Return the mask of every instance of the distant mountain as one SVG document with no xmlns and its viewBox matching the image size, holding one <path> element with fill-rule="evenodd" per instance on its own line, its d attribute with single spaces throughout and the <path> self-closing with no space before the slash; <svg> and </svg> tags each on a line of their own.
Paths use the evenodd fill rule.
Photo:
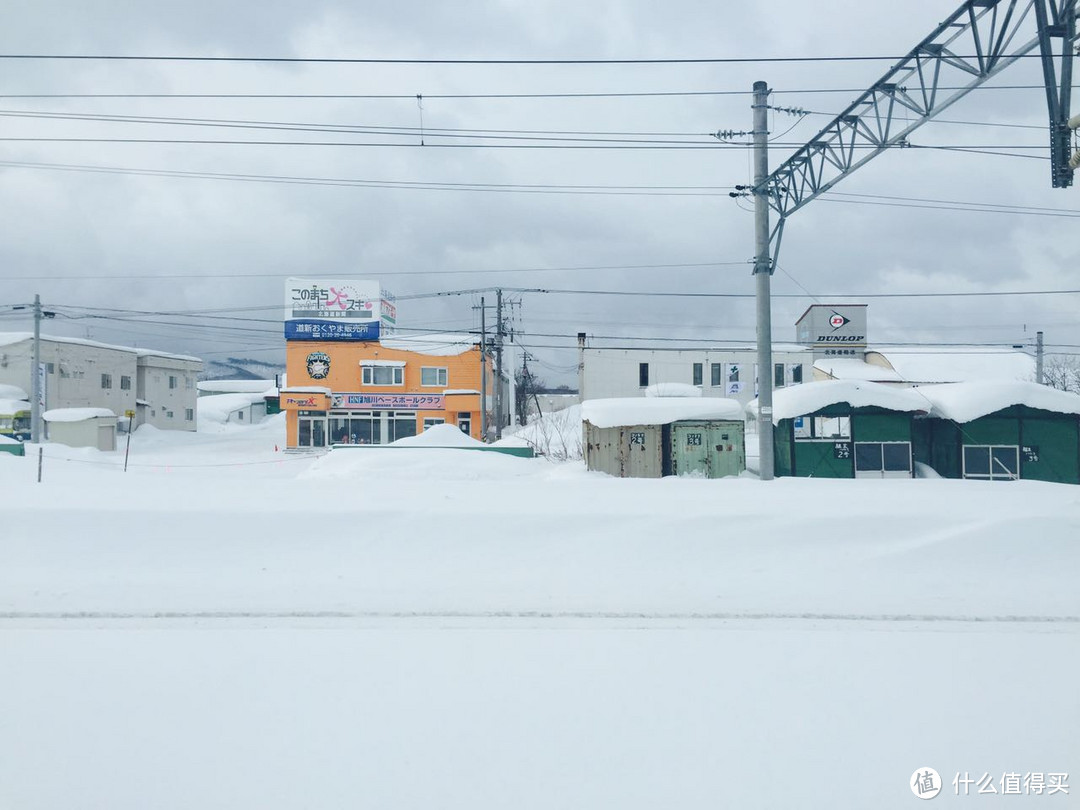
<svg viewBox="0 0 1080 810">
<path fill-rule="evenodd" d="M 199 379 L 206 381 L 217 380 L 273 380 L 277 374 L 284 374 L 285 368 L 283 364 L 273 363 L 258 359 L 229 357 L 223 360 L 204 360 L 204 369 Z"/>
</svg>

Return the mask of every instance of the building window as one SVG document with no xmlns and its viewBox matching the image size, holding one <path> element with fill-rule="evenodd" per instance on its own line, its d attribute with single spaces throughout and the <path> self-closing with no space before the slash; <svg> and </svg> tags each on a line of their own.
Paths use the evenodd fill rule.
<svg viewBox="0 0 1080 810">
<path fill-rule="evenodd" d="M 803 369 L 802 364 L 795 364 L 791 366 L 791 378 L 792 384 L 801 384 L 803 381 Z"/>
<path fill-rule="evenodd" d="M 785 385 L 784 367 L 783 363 L 776 363 L 774 366 L 774 387 L 779 388 Z"/>
<path fill-rule="evenodd" d="M 101 376 L 101 389 L 112 389 L 112 379 L 111 374 L 103 373 Z"/>
<path fill-rule="evenodd" d="M 170 375 L 168 379 L 169 388 L 174 389 L 178 387 L 178 377 Z"/>
<path fill-rule="evenodd" d="M 131 377 L 123 374 L 120 378 L 120 390 L 131 390 Z"/>
<path fill-rule="evenodd" d="M 722 363 L 712 363 L 710 370 L 711 377 L 710 378 L 710 385 L 717 388 L 723 384 L 722 375 Z"/>
<path fill-rule="evenodd" d="M 441 418 L 425 417 L 423 420 L 423 430 L 425 431 L 431 427 L 435 425 L 444 424 L 445 420 Z"/>
<path fill-rule="evenodd" d="M 850 417 L 846 416 L 833 417 L 821 416 L 802 416 L 794 419 L 794 439 L 799 440 L 823 440 L 827 441 L 842 440 L 849 440 L 851 436 Z"/>
<path fill-rule="evenodd" d="M 189 389 L 193 388 L 193 381 L 191 377 L 185 375 L 185 388 Z"/>
<path fill-rule="evenodd" d="M 963 477 L 987 480 L 1010 480 L 1019 478 L 1019 446 L 982 446 L 964 445 L 963 450 Z"/>
<path fill-rule="evenodd" d="M 174 412 L 171 410 L 167 410 L 163 412 L 165 413 L 166 418 L 170 419 L 174 418 Z"/>
<path fill-rule="evenodd" d="M 692 370 L 692 384 L 696 386 L 701 386 L 703 383 L 703 363 L 693 363 Z"/>
<path fill-rule="evenodd" d="M 54 374 L 55 370 L 54 363 L 50 362 L 45 364 L 46 366 L 46 370 L 48 374 Z"/>
<path fill-rule="evenodd" d="M 373 366 L 365 365 L 362 369 L 362 385 L 370 385 L 399 386 L 403 385 L 404 368 L 400 366 Z"/>
<path fill-rule="evenodd" d="M 639 363 L 639 387 L 647 387 L 649 384 L 649 363 Z"/>
<path fill-rule="evenodd" d="M 447 368 L 443 367 L 421 367 L 421 386 L 436 386 L 447 387 Z"/>
<path fill-rule="evenodd" d="M 190 422 L 194 420 L 194 408 L 185 408 L 185 420 Z"/>
</svg>

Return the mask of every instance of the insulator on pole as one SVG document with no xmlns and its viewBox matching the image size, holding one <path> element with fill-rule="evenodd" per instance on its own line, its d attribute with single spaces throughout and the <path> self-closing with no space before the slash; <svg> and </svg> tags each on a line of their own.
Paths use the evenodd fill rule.
<svg viewBox="0 0 1080 810">
<path fill-rule="evenodd" d="M 1074 130 L 1080 128 L 1080 115 L 1076 115 L 1069 119 L 1067 123 L 1068 128 Z"/>
<path fill-rule="evenodd" d="M 1080 168 L 1080 151 L 1076 151 L 1068 163 L 1069 169 L 1074 170 Z"/>
</svg>

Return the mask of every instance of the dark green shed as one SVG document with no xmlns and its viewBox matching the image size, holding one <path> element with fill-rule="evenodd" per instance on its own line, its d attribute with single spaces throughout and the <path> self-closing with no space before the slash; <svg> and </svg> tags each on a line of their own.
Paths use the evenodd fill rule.
<svg viewBox="0 0 1080 810">
<path fill-rule="evenodd" d="M 1080 485 L 1080 396 L 1028 382 L 997 382 L 923 386 L 918 389 L 932 404 L 931 415 L 916 420 L 914 428 L 914 459 L 930 466 L 942 477 L 993 480 L 1028 479 Z"/>
</svg>

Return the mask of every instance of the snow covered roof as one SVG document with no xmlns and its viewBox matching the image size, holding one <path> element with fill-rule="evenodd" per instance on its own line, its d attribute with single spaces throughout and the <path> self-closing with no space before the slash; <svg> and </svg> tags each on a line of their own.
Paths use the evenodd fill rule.
<svg viewBox="0 0 1080 810">
<path fill-rule="evenodd" d="M 200 420 L 206 420 L 212 422 L 225 423 L 231 413 L 243 410 L 249 407 L 253 404 L 263 402 L 264 398 L 261 393 L 227 393 L 225 394 L 213 394 L 200 397 L 196 400 L 198 408 L 198 416 Z"/>
<path fill-rule="evenodd" d="M 280 389 L 280 393 L 284 394 L 293 393 L 318 393 L 330 396 L 332 393 L 331 389 L 327 387 L 313 386 L 297 386 L 293 387 L 284 387 Z"/>
<path fill-rule="evenodd" d="M 472 389 L 447 389 L 442 392 L 446 396 L 453 395 L 478 395 L 482 392 Z"/>
<path fill-rule="evenodd" d="M 1035 373 L 1035 359 L 1021 351 L 1004 348 L 979 346 L 957 347 L 877 347 L 865 353 L 868 359 L 876 355 L 898 373 L 902 380 L 912 383 L 943 383 L 956 382 L 1033 380 Z"/>
<path fill-rule="evenodd" d="M 0 399 L 21 400 L 28 400 L 29 396 L 27 392 L 18 386 L 0 383 Z"/>
<path fill-rule="evenodd" d="M 842 380 L 830 380 L 806 383 L 778 389 L 773 392 L 773 423 L 778 424 L 780 420 L 793 418 L 815 412 L 832 405 L 846 403 L 854 407 L 876 407 L 905 412 L 929 412 L 931 403 L 914 389 L 896 387 L 873 382 Z M 759 402 L 757 398 L 748 404 L 747 409 L 756 415 Z"/>
<path fill-rule="evenodd" d="M 815 361 L 814 368 L 823 372 L 835 379 L 845 380 L 885 382 L 902 382 L 903 380 L 899 373 L 888 367 L 868 363 L 861 359 L 851 358 L 824 358 Z"/>
<path fill-rule="evenodd" d="M 137 353 L 136 349 L 84 339 L 41 335 L 42 341 L 77 345 L 82 345 L 132 353 Z M 20 342 L 33 340 L 33 332 L 11 332 L 9 333 L 0 333 L 0 346 L 12 345 Z"/>
<path fill-rule="evenodd" d="M 0 435 L 0 444 L 19 444 L 22 443 L 18 440 L 4 435 Z"/>
<path fill-rule="evenodd" d="M 201 381 L 196 384 L 199 392 L 216 393 L 265 393 L 274 388 L 274 380 L 248 380 L 221 380 Z"/>
<path fill-rule="evenodd" d="M 721 398 L 635 397 L 586 400 L 581 407 L 582 420 L 600 428 L 640 425 L 661 425 L 683 420 L 713 419 L 741 421 L 744 417 L 742 408 L 736 400 Z"/>
<path fill-rule="evenodd" d="M 202 364 L 202 358 L 192 356 L 169 353 L 161 351 L 149 349 L 134 349 L 138 358 L 157 358 L 177 360 Z"/>
<path fill-rule="evenodd" d="M 472 349 L 480 343 L 480 336 L 466 333 L 434 333 L 430 334 L 386 337 L 380 339 L 380 344 L 387 348 L 407 351 L 436 356 L 452 356 L 462 354 Z"/>
<path fill-rule="evenodd" d="M 103 408 L 86 407 L 82 408 L 65 408 L 51 409 L 42 413 L 42 418 L 48 422 L 78 422 L 96 418 L 117 418 L 115 413 L 111 409 Z"/>
<path fill-rule="evenodd" d="M 363 359 L 359 361 L 359 365 L 363 366 L 386 367 L 405 367 L 406 361 L 390 360 Z"/>
<path fill-rule="evenodd" d="M 917 389 L 933 406 L 932 415 L 962 423 L 970 421 L 1015 405 L 1020 405 L 1058 413 L 1080 415 L 1080 394 L 1065 392 L 1031 382 L 980 382 L 921 386 Z"/>
<path fill-rule="evenodd" d="M 31 403 L 26 400 L 10 398 L 0 398 L 0 414 L 10 415 L 22 411 L 31 410 Z"/>
<path fill-rule="evenodd" d="M 658 383 L 648 386 L 643 394 L 647 397 L 674 397 L 693 398 L 702 396 L 702 389 L 696 386 L 684 383 Z"/>
</svg>

